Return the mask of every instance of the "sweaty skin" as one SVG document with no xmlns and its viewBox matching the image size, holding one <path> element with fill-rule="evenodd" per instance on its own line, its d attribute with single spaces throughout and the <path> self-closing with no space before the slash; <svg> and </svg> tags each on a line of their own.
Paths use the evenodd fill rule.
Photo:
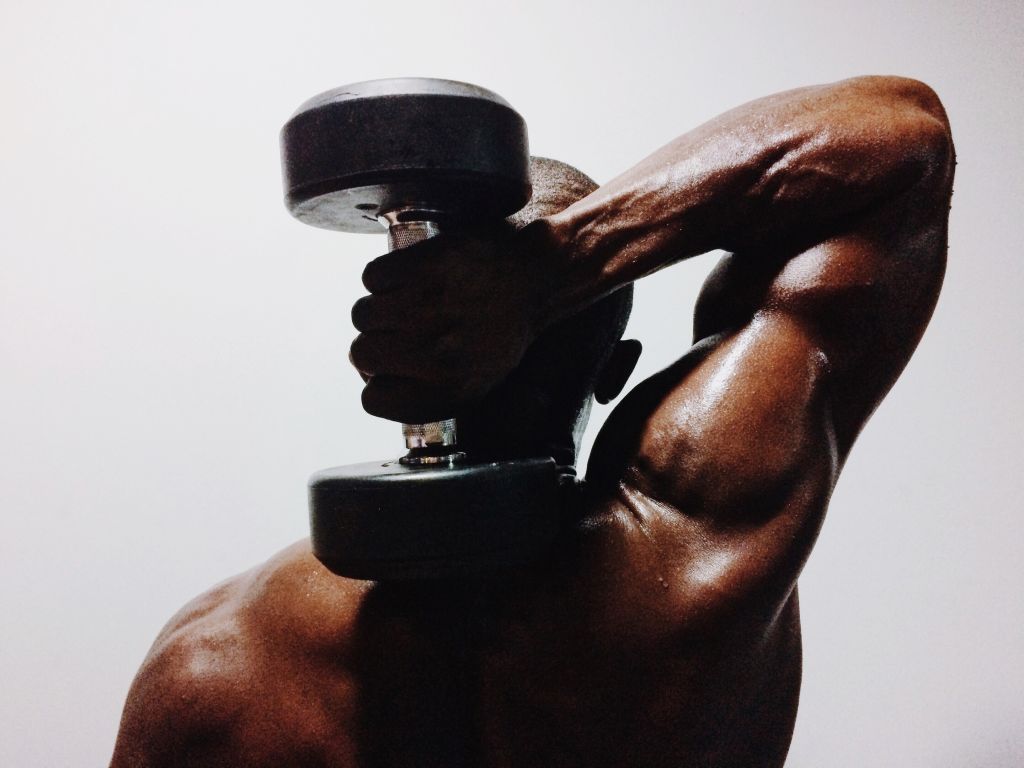
<svg viewBox="0 0 1024 768">
<path fill-rule="evenodd" d="M 676 261 L 718 248 L 729 251 L 709 277 L 695 311 L 695 343 L 678 362 L 635 387 L 609 417 L 597 440 L 578 500 L 578 515 L 543 562 L 526 572 L 484 582 L 399 585 L 343 580 L 323 570 L 303 541 L 192 602 L 163 629 L 131 688 L 113 760 L 113 767 L 213 766 L 782 766 L 790 743 L 800 684 L 801 654 L 796 581 L 821 526 L 832 488 L 859 430 L 903 369 L 929 320 L 942 282 L 954 159 L 947 117 L 934 93 L 919 82 L 897 78 L 863 78 L 780 94 L 740 107 L 682 136 L 585 198 L 505 239 L 452 238 L 381 257 L 368 267 L 351 358 L 367 379 L 363 405 L 377 415 L 416 422 L 474 399 L 507 373 L 542 330 L 614 290 Z M 401 311 L 441 292 L 456 274 L 465 300 L 445 302 L 444 328 L 405 328 Z M 395 348 L 396 330 L 413 337 Z"/>
</svg>

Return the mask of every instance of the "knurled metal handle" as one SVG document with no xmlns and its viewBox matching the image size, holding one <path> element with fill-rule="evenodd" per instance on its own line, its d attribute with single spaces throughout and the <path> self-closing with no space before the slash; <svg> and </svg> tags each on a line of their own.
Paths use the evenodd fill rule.
<svg viewBox="0 0 1024 768">
<path fill-rule="evenodd" d="M 430 448 L 434 446 L 444 446 L 455 445 L 457 438 L 455 419 L 446 419 L 441 421 L 422 424 L 403 424 L 402 429 L 407 449 L 413 449 Z"/>
<path fill-rule="evenodd" d="M 453 449 L 457 442 L 457 431 L 455 418 L 421 424 L 402 424 L 402 431 L 409 454 L 400 460 L 407 464 L 427 464 L 450 463 L 463 456 Z M 441 233 L 441 228 L 437 221 L 429 218 L 431 212 L 405 209 L 384 214 L 379 217 L 381 224 L 387 227 L 388 246 L 391 251 L 410 246 Z"/>
<path fill-rule="evenodd" d="M 390 251 L 401 249 L 430 238 L 440 233 L 440 225 L 435 221 L 426 220 L 412 221 L 399 221 L 392 218 L 381 216 L 382 223 L 387 227 L 388 245 Z"/>
</svg>

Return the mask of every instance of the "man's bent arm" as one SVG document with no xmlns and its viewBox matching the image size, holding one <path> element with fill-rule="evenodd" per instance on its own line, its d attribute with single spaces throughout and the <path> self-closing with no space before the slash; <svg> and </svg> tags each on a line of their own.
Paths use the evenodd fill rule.
<svg viewBox="0 0 1024 768">
<path fill-rule="evenodd" d="M 668 264 L 718 248 L 734 251 L 770 249 L 791 244 L 809 246 L 838 231 L 847 220 L 931 177 L 944 213 L 953 166 L 953 146 L 945 113 L 933 91 L 918 81 L 889 77 L 864 77 L 829 85 L 804 88 L 767 97 L 736 108 L 682 136 L 561 213 L 543 220 L 558 253 L 569 255 L 562 290 L 551 297 L 548 311 L 556 317 Z"/>
<path fill-rule="evenodd" d="M 697 305 L 695 328 L 698 344 L 679 362 L 637 386 L 609 417 L 593 448 L 587 476 L 594 491 L 616 499 L 639 525 L 626 524 L 623 535 L 657 552 L 654 562 L 676 564 L 682 614 L 708 617 L 710 605 L 782 606 L 811 549 L 840 469 L 859 430 L 907 362 L 931 315 L 942 279 L 953 165 L 952 141 L 942 108 L 926 85 L 894 78 L 866 78 L 781 94 L 737 109 L 678 139 L 594 193 L 536 226 L 564 265 L 550 298 L 555 318 L 672 262 L 715 248 L 735 250 L 713 272 Z"/>
</svg>

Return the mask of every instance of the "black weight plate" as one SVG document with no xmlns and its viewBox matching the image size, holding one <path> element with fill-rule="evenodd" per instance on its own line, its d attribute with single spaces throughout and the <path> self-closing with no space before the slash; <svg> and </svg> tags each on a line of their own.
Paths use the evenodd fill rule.
<svg viewBox="0 0 1024 768">
<path fill-rule="evenodd" d="M 431 579 L 485 575 L 533 561 L 549 546 L 557 531 L 559 519 L 558 474 L 554 460 L 539 458 L 450 467 L 407 467 L 396 461 L 356 464 L 316 472 L 309 484 L 312 553 L 332 571 L 348 577 L 380 580 Z"/>
<path fill-rule="evenodd" d="M 467 84 L 442 80 L 407 78 L 353 84 L 326 92 L 304 103 L 281 130 L 281 146 L 286 205 L 295 217 L 315 226 L 353 232 L 380 232 L 376 219 L 377 212 L 408 206 L 430 208 L 466 218 L 501 218 L 518 210 L 530 197 L 528 139 L 522 117 L 497 94 Z"/>
</svg>

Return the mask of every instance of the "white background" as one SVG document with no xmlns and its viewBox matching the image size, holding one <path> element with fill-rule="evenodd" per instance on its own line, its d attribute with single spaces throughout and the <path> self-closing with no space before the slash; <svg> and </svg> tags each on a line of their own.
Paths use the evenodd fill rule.
<svg viewBox="0 0 1024 768">
<path fill-rule="evenodd" d="M 291 220 L 281 202 L 277 132 L 297 104 L 321 90 L 362 79 L 407 75 L 464 79 L 499 91 L 527 118 L 534 152 L 567 160 L 604 181 L 683 131 L 740 102 L 786 88 L 869 73 L 904 74 L 928 81 L 947 104 L 959 154 L 948 277 L 937 313 L 914 360 L 859 441 L 835 494 L 829 519 L 801 583 L 805 631 L 805 682 L 790 767 L 1024 765 L 1024 602 L 1021 597 L 1024 519 L 1021 501 L 1022 237 L 1024 7 L 1016 2 L 769 2 L 488 3 L 202 2 L 3 0 L 0 10 L 0 579 L 0 766 L 96 766 L 108 760 L 127 686 L 161 624 L 187 599 L 306 534 L 305 479 L 315 468 L 396 454 L 396 426 L 364 416 L 358 404 L 359 381 L 345 359 L 361 266 L 384 248 L 384 239 L 317 231 Z M 692 301 L 713 256 L 668 269 L 640 286 L 630 333 L 647 345 L 639 373 L 650 374 L 686 347 Z"/>
</svg>

